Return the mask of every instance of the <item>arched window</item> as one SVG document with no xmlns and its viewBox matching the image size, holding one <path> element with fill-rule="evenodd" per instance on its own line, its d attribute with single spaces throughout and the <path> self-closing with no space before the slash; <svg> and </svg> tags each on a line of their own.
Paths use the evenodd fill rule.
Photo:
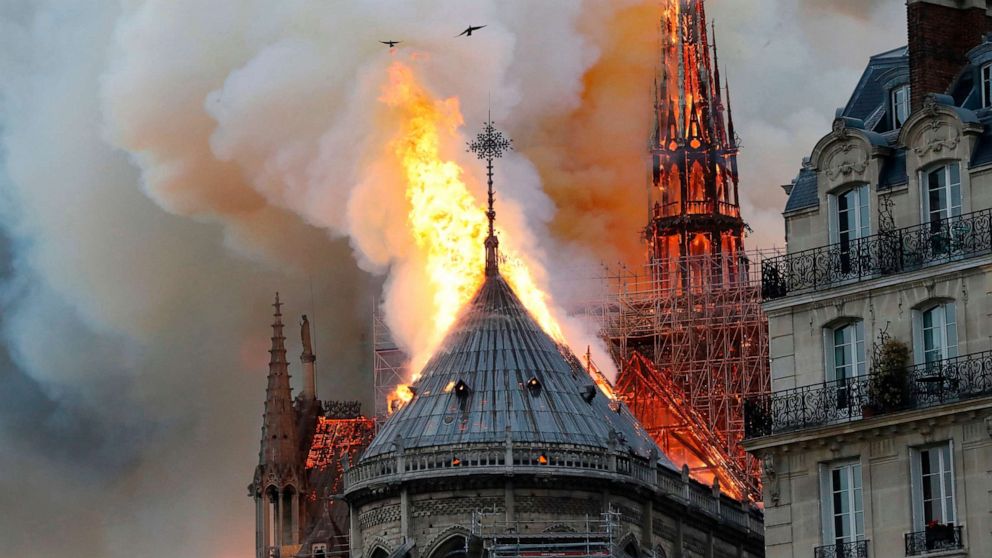
<svg viewBox="0 0 992 558">
<path fill-rule="evenodd" d="M 466 538 L 462 535 L 457 535 L 449 538 L 435 548 L 428 558 L 466 558 Z"/>
</svg>

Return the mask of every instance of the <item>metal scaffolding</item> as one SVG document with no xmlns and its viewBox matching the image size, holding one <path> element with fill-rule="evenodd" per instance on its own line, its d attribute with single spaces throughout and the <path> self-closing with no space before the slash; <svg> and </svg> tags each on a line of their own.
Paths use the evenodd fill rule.
<svg viewBox="0 0 992 558">
<path fill-rule="evenodd" d="M 381 306 L 373 299 L 372 323 L 373 353 L 374 411 L 376 420 L 381 420 L 388 416 L 390 402 L 394 400 L 391 396 L 398 385 L 404 382 L 408 373 L 408 358 L 393 340 L 390 331 L 384 321 Z"/>
<path fill-rule="evenodd" d="M 604 277 L 603 297 L 596 303 L 586 304 L 581 312 L 597 319 L 620 373 L 614 385 L 618 394 L 662 447 L 674 453 L 688 451 L 681 461 L 688 464 L 704 482 L 728 473 L 737 481 L 730 484 L 746 487 L 739 496 L 758 497 L 759 464 L 738 446 L 744 435 L 743 402 L 747 397 L 765 394 L 770 390 L 767 321 L 761 309 L 760 252 L 742 256 L 710 255 L 686 257 L 674 262 L 657 260 L 638 273 L 624 267 Z M 681 449 L 672 447 L 672 433 L 680 431 L 694 441 Z M 671 276 L 694 277 L 692 282 L 671 280 Z M 691 424 L 701 416 L 704 424 Z M 716 444 L 716 453 L 707 447 Z"/>
<path fill-rule="evenodd" d="M 520 522 L 506 520 L 504 511 L 474 511 L 472 518 L 471 539 L 466 539 L 466 546 L 471 545 L 473 540 L 481 542 L 482 555 L 495 558 L 556 557 L 581 558 L 604 558 L 625 555 L 625 549 L 616 548 L 616 538 L 621 514 L 611 507 L 609 511 L 596 516 L 588 516 L 583 520 L 561 520 L 555 519 Z M 465 548 L 468 554 L 473 555 L 470 548 Z"/>
</svg>

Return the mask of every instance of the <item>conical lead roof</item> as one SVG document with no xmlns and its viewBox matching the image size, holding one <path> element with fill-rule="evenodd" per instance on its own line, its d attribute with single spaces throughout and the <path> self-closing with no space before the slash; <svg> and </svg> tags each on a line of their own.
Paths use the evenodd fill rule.
<svg viewBox="0 0 992 558">
<path fill-rule="evenodd" d="M 656 445 L 624 406 L 614 410 L 572 353 L 560 346 L 542 330 L 498 272 L 487 276 L 482 286 L 428 363 L 414 386 L 415 397 L 389 418 L 362 457 L 366 458 L 393 451 L 398 438 L 405 450 L 469 443 L 488 443 L 503 447 L 509 434 L 514 443 L 570 444 L 622 450 L 626 448 L 642 457 L 649 457 Z"/>
</svg>

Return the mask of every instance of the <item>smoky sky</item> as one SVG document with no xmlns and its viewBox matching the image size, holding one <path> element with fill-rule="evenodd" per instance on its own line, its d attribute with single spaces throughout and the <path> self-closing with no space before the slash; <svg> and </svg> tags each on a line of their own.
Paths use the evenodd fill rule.
<svg viewBox="0 0 992 558">
<path fill-rule="evenodd" d="M 335 107 L 353 103 L 361 85 L 328 89 L 338 96 L 302 95 L 315 87 L 309 76 L 279 65 L 279 53 L 296 52 L 293 41 L 257 54 L 242 47 L 267 31 L 265 21 L 247 21 L 237 41 L 222 33 L 210 37 L 210 60 L 180 44 L 140 42 L 149 30 L 188 27 L 192 36 L 238 18 L 237 3 L 177 2 L 88 0 L 5 0 L 0 6 L 0 329 L 0 540 L 4 554 L 20 556 L 246 556 L 253 550 L 253 509 L 246 492 L 257 457 L 273 297 L 277 289 L 284 300 L 292 374 L 298 371 L 297 319 L 306 312 L 315 326 L 321 396 L 372 402 L 369 315 L 389 265 L 376 270 L 358 260 L 353 238 L 304 211 L 315 198 L 276 199 L 264 183 L 249 197 L 201 196 L 234 191 L 247 182 L 242 173 L 275 181 L 273 168 L 231 167 L 230 162 L 264 151 L 256 137 L 293 130 L 316 139 L 315 123 L 336 119 Z M 708 13 L 716 21 L 720 63 L 730 84 L 735 122 L 743 143 L 740 164 L 745 217 L 753 229 L 750 247 L 782 245 L 782 190 L 848 97 L 870 55 L 905 44 L 903 1 L 709 0 Z M 519 116 L 505 115 L 511 125 L 541 117 L 526 110 L 567 110 L 581 98 L 582 73 L 595 57 L 599 30 L 582 18 L 613 11 L 613 3 L 561 1 L 533 10 L 525 2 L 485 3 L 465 18 L 500 20 L 501 61 L 485 78 L 505 87 L 496 91 L 515 100 Z M 326 19 L 306 32 L 361 35 L 364 41 L 385 33 L 415 34 L 420 26 L 464 28 L 432 12 L 429 24 L 411 2 L 312 2 L 295 0 L 280 3 L 283 12 L 322 13 Z M 532 26 L 545 22 L 570 53 L 551 71 L 526 61 L 548 44 Z M 354 72 L 370 54 L 351 50 L 305 51 L 316 69 L 327 56 L 339 72 Z M 255 90 L 273 83 L 296 84 L 302 96 L 273 104 Z M 147 68 L 119 49 L 122 44 L 171 53 Z M 221 163 L 186 157 L 192 141 L 202 141 Z M 173 177 L 192 171 L 213 187 L 196 191 Z M 259 98 L 273 120 L 243 122 Z M 243 103 L 203 109 L 213 91 Z M 200 91 L 195 76 L 216 70 L 219 81 Z M 441 72 L 434 83 L 456 90 L 462 78 Z M 331 196 L 322 202 L 344 217 L 344 201 Z M 384 28 L 378 13 L 392 13 L 394 28 Z M 279 80 L 249 80 L 268 71 L 279 73 Z M 291 144 L 299 138 L 287 133 L 270 141 Z M 470 116 L 480 118 L 486 105 L 477 102 Z M 165 113 L 148 112 L 148 106 L 169 106 Z M 473 89 L 465 96 L 482 98 L 487 92 Z M 294 160 L 292 152 L 269 163 Z M 183 107 L 199 110 L 195 120 Z M 541 212 L 554 212 L 544 199 Z"/>
</svg>

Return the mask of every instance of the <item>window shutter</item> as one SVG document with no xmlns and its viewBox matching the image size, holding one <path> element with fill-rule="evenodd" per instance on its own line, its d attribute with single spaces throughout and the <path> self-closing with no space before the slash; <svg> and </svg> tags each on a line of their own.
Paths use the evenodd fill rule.
<svg viewBox="0 0 992 558">
<path fill-rule="evenodd" d="M 946 352 L 947 358 L 952 358 L 958 356 L 958 341 L 956 323 L 956 309 L 955 302 L 951 301 L 943 305 L 944 317 L 944 337 L 946 345 Z"/>
<path fill-rule="evenodd" d="M 827 195 L 828 207 L 828 239 L 829 243 L 834 244 L 840 242 L 839 234 L 838 207 L 837 198 L 834 194 Z"/>
<path fill-rule="evenodd" d="M 915 531 L 920 531 L 924 529 L 923 509 L 922 504 L 923 500 L 921 458 L 919 449 L 915 448 L 909 448 L 910 456 L 910 474 L 911 496 L 911 514 L 913 529 Z"/>
<path fill-rule="evenodd" d="M 925 349 L 923 339 L 923 325 L 922 312 L 915 308 L 912 312 L 912 329 L 913 351 L 914 364 L 920 365 L 925 363 Z"/>
<path fill-rule="evenodd" d="M 824 463 L 819 464 L 820 504 L 821 528 L 822 544 L 827 545 L 834 543 L 833 514 L 832 495 L 832 491 L 830 475 L 830 468 Z"/>
</svg>

